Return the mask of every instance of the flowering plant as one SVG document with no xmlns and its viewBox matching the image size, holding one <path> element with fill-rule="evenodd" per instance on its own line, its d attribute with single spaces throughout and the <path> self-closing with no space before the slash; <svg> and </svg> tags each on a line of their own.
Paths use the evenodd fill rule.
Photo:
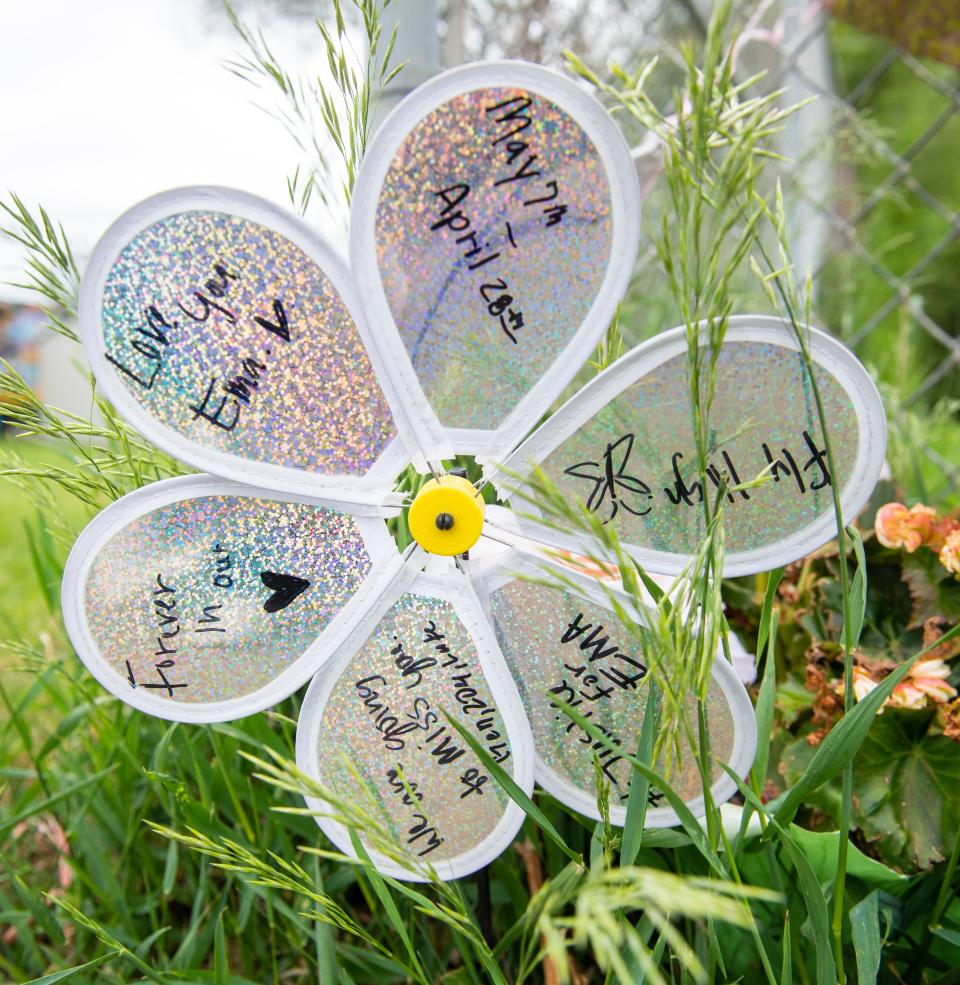
<svg viewBox="0 0 960 985">
<path fill-rule="evenodd" d="M 960 617 L 960 585 L 940 556 L 958 528 L 954 515 L 919 504 L 911 506 L 881 500 L 863 543 L 863 565 L 869 587 L 862 634 L 854 654 L 853 691 L 859 704 L 919 648 L 927 649 L 924 656 L 912 663 L 881 706 L 853 769 L 853 817 L 864 852 L 904 873 L 929 868 L 948 854 L 960 809 L 960 658 L 958 641 L 939 642 Z M 796 779 L 840 719 L 844 693 L 840 644 L 843 623 L 836 583 L 838 558 L 832 546 L 789 568 L 777 591 L 781 602 L 778 647 L 787 671 L 779 686 L 766 795 L 771 799 Z M 814 830 L 830 830 L 838 820 L 839 783 L 814 796 L 800 819 Z M 750 618 L 751 606 L 746 598 L 733 623 Z"/>
<path fill-rule="evenodd" d="M 940 514 L 932 508 L 918 503 L 909 508 L 898 502 L 890 502 L 880 507 L 877 512 L 874 526 L 877 539 L 883 546 L 893 549 L 902 549 L 911 554 L 924 547 L 936 553 L 939 561 L 948 572 L 960 577 L 960 519 L 954 514 Z"/>
</svg>

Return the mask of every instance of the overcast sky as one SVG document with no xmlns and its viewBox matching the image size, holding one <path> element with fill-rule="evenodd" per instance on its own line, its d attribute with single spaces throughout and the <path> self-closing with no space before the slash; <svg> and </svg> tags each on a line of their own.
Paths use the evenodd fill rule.
<svg viewBox="0 0 960 985">
<path fill-rule="evenodd" d="M 235 186 L 287 204 L 285 178 L 297 162 L 296 150 L 281 126 L 254 105 L 255 90 L 229 73 L 221 63 L 239 52 L 239 41 L 215 0 L 0 0 L 0 193 L 16 192 L 32 206 L 42 204 L 65 228 L 79 256 L 85 257 L 110 222 L 129 206 L 158 191 L 185 184 L 212 183 Z M 244 10 L 245 19 L 261 24 L 281 59 L 294 68 L 316 64 L 323 51 L 309 15 L 257 16 L 252 10 L 268 4 L 250 3 Z M 22 265 L 20 249 L 0 235 L 0 281 L 18 280 Z M 12 291 L 0 285 L 0 298 L 14 299 Z"/>
</svg>

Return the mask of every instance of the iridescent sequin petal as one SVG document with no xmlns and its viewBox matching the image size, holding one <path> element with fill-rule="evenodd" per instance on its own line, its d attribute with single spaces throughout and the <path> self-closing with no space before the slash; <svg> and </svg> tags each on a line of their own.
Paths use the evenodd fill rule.
<svg viewBox="0 0 960 985">
<path fill-rule="evenodd" d="M 623 824 L 633 767 L 623 755 L 636 753 L 646 706 L 650 680 L 644 655 L 609 608 L 567 591 L 516 578 L 501 585 L 490 596 L 491 611 L 501 649 L 514 676 L 531 723 L 537 755 L 537 782 L 577 811 L 597 816 L 597 780 L 593 757 L 599 761 L 601 782 L 608 785 L 612 821 Z M 718 763 L 733 761 L 738 725 L 719 683 L 712 683 L 707 702 L 714 770 L 712 783 L 727 779 Z M 682 742 L 679 754 L 664 755 L 657 766 L 680 796 L 690 803 L 702 795 L 696 755 Z M 653 826 L 677 823 L 661 791 L 651 788 L 648 821 Z M 573 721 L 554 701 L 572 706 L 615 745 L 605 745 Z M 696 730 L 696 704 L 690 701 L 688 724 Z"/>
<path fill-rule="evenodd" d="M 834 535 L 834 488 L 839 490 L 845 517 L 852 517 L 863 506 L 879 475 L 885 449 L 885 427 L 880 399 L 868 374 L 847 350 L 821 333 L 810 333 L 815 368 L 809 373 L 789 326 L 772 318 L 732 319 L 728 337 L 716 360 L 714 389 L 709 391 L 709 349 L 702 349 L 701 393 L 704 408 L 710 402 L 705 484 L 699 476 L 690 397 L 689 363 L 683 329 L 663 334 L 634 349 L 578 394 L 521 447 L 502 474 L 538 462 L 563 496 L 582 500 L 601 523 L 611 526 L 639 560 L 659 572 L 678 573 L 706 536 L 704 496 L 714 505 L 721 488 L 727 573 L 743 574 L 766 569 L 800 557 L 827 542 Z M 830 468 L 815 388 L 829 429 L 836 475 Z M 539 536 L 549 542 L 551 533 L 541 528 Z M 511 480 L 502 478 L 502 490 L 509 491 Z"/>
<path fill-rule="evenodd" d="M 407 136 L 386 174 L 377 208 L 377 258 L 388 303 L 426 396 L 444 425 L 461 428 L 494 429 L 566 346 L 589 311 L 605 272 L 612 241 L 609 186 L 599 152 L 575 120 L 552 102 L 526 90 L 494 86 L 457 96 L 427 115 Z M 526 163 L 530 177 L 511 181 Z"/>
<path fill-rule="evenodd" d="M 221 454 L 253 463 L 325 476 L 362 477 L 376 461 L 397 432 L 353 317 L 336 287 L 306 247 L 320 248 L 303 231 L 299 245 L 291 237 L 297 228 L 291 216 L 275 222 L 292 224 L 286 235 L 267 224 L 274 212 L 265 211 L 256 222 L 224 191 L 205 208 L 196 207 L 199 191 L 187 189 L 159 197 L 166 205 L 143 204 L 148 218 L 134 230 L 125 216 L 106 237 L 94 266 L 105 265 L 100 275 L 84 278 L 88 299 L 83 308 L 87 341 L 103 357 L 94 364 L 123 411 L 133 406 L 135 424 L 169 450 L 196 465 L 238 479 L 238 474 L 222 468 Z"/>
<path fill-rule="evenodd" d="M 363 841 L 383 869 L 408 879 L 429 864 L 444 878 L 456 878 L 488 862 L 513 836 L 523 817 L 477 755 L 451 725 L 448 715 L 462 725 L 490 756 L 527 789 L 532 785 L 532 753 L 518 700 L 500 656 L 476 640 L 453 603 L 444 598 L 406 592 L 387 610 L 366 640 L 346 662 L 339 661 L 318 675 L 304 702 L 298 732 L 298 763 L 331 794 L 331 801 L 345 800 L 369 819 Z M 343 825 L 319 816 L 320 825 L 343 850 L 353 853 Z"/>
<path fill-rule="evenodd" d="M 238 717 L 277 702 L 303 683 L 324 661 L 324 634 L 346 610 L 363 610 L 363 597 L 373 582 L 374 554 L 381 568 L 388 566 L 391 549 L 377 533 L 382 520 L 358 519 L 338 509 L 257 496 L 255 490 L 196 476 L 153 485 L 122 499 L 101 514 L 77 542 L 65 575 L 65 609 L 67 624 L 80 656 L 109 689 L 130 703 L 165 717 L 190 721 Z"/>
</svg>

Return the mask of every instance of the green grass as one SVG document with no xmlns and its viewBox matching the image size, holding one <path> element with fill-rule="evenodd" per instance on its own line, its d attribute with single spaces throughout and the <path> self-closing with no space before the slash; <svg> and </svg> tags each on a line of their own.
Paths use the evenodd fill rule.
<svg viewBox="0 0 960 985">
<path fill-rule="evenodd" d="M 64 493 L 54 494 L 57 522 L 55 529 L 48 529 L 49 514 L 40 509 L 37 499 L 11 481 L 0 481 L 0 515 L 4 519 L 0 541 L 0 560 L 2 604 L 0 608 L 0 638 L 35 639 L 40 633 L 54 631 L 58 625 L 58 585 L 42 577 L 38 567 L 41 555 L 49 553 L 56 569 L 65 560 L 66 540 L 70 532 L 78 533 L 90 512 Z M 4 435 L 0 440 L 0 458 L 14 453 L 30 468 L 50 464 L 66 465 L 70 460 L 56 445 Z"/>
<path fill-rule="evenodd" d="M 960 117 L 955 110 L 924 147 L 911 158 L 909 174 L 897 178 L 857 226 L 857 241 L 869 260 L 855 249 L 843 249 L 827 265 L 818 282 L 819 317 L 842 338 L 857 338 L 856 353 L 889 388 L 890 402 L 910 406 L 912 420 L 894 418 L 890 425 L 911 432 L 913 445 L 926 425 L 922 440 L 949 462 L 960 462 L 960 428 L 956 413 L 929 416 L 929 408 L 939 399 L 957 397 L 960 369 L 956 366 L 914 403 L 914 393 L 948 356 L 948 350 L 922 327 L 920 313 L 925 313 L 952 338 L 960 335 L 960 241 L 954 239 L 918 273 L 910 274 L 950 231 L 949 219 L 923 197 L 924 192 L 939 202 L 947 214 L 960 210 Z M 857 149 L 849 162 L 857 195 L 847 204 L 854 209 L 891 175 L 894 165 L 864 133 L 869 133 L 902 156 L 951 106 L 951 99 L 898 59 L 867 91 L 858 104 Z M 862 33 L 840 21 L 832 21 L 829 33 L 839 96 L 847 97 L 889 51 L 889 42 Z M 897 472 L 908 499 L 957 504 L 960 492 L 939 467 L 920 454 L 915 467 Z M 930 75 L 957 93 L 960 71 L 928 61 L 923 63 Z M 896 298 L 896 291 L 873 265 L 879 262 L 893 275 L 908 280 L 909 297 Z M 891 311 L 862 339 L 858 332 L 883 306 L 895 299 Z"/>
</svg>

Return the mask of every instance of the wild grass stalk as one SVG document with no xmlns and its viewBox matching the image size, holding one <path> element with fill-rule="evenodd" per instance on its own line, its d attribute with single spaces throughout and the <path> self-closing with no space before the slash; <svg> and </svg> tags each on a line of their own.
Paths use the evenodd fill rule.
<svg viewBox="0 0 960 985">
<path fill-rule="evenodd" d="M 262 109 L 279 120 L 305 159 L 305 173 L 298 166 L 286 183 L 290 202 L 302 216 L 316 198 L 332 219 L 342 219 L 346 214 L 359 166 L 372 131 L 380 94 L 404 67 L 391 65 L 397 30 L 384 40 L 382 13 L 391 0 L 333 0 L 333 27 L 320 18 L 316 23 L 323 45 L 327 74 L 318 73 L 311 79 L 287 73 L 262 32 L 249 29 L 227 2 L 227 14 L 244 46 L 244 53 L 227 64 L 230 71 L 269 96 Z M 350 34 L 358 16 L 363 42 L 362 53 L 354 47 Z"/>
<path fill-rule="evenodd" d="M 716 368 L 731 308 L 730 279 L 745 259 L 760 254 L 766 266 L 760 276 L 775 308 L 781 310 L 792 325 L 813 394 L 831 476 L 838 476 L 827 420 L 804 325 L 809 323 L 810 291 L 801 306 L 793 277 L 782 198 L 778 186 L 774 203 L 769 203 L 759 188 L 763 159 L 774 154 L 764 143 L 796 107 L 777 108 L 778 93 L 749 98 L 746 94 L 756 79 L 734 84 L 733 47 L 724 44 L 730 4 L 719 3 L 711 21 L 700 69 L 688 62 L 688 97 L 677 101 L 677 116 L 667 119 L 642 92 L 647 68 L 633 78 L 615 69 L 616 86 L 604 83 L 576 59 L 571 59 L 576 70 L 655 132 L 664 144 L 664 169 L 670 191 L 671 212 L 658 241 L 658 251 L 687 329 L 689 394 L 701 489 L 707 489 L 706 466 L 710 445 L 709 414 L 715 391 Z M 840 558 L 840 585 L 843 604 L 844 700 L 847 715 L 853 708 L 852 656 L 862 623 L 862 600 L 865 595 L 865 567 L 860 550 L 856 581 L 852 586 L 847 568 L 847 533 L 841 509 L 839 482 L 831 483 Z M 851 820 L 853 767 L 852 756 L 844 767 L 840 831 L 831 931 L 836 970 L 841 982 L 845 980 L 843 961 L 843 911 L 848 839 Z M 719 601 L 722 572 L 722 549 L 715 549 L 689 574 L 698 586 L 697 603 L 703 612 Z M 774 265 L 764 243 L 762 224 L 775 231 L 780 261 Z M 709 737 L 702 710 L 699 717 L 700 756 L 708 761 Z M 712 659 L 711 636 L 705 633 L 699 657 L 705 666 Z M 712 531 L 710 497 L 701 496 L 707 530 Z M 719 513 L 714 539 L 722 545 L 722 517 Z M 715 812 L 707 805 L 708 831 Z M 705 230 L 716 235 L 704 240 Z"/>
</svg>

